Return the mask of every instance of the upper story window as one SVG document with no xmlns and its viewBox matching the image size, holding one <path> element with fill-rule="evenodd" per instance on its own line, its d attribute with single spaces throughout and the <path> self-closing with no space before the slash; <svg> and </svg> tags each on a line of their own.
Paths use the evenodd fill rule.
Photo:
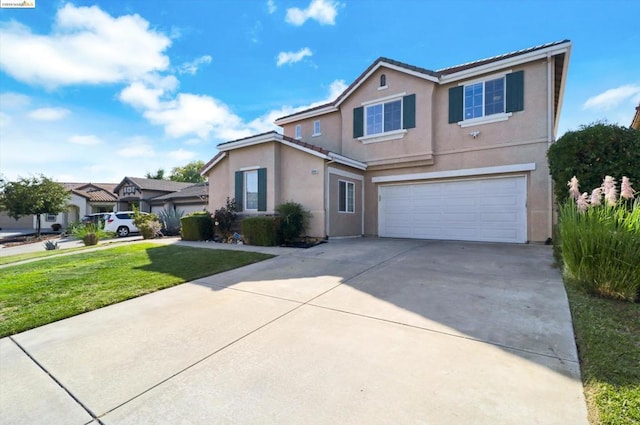
<svg viewBox="0 0 640 425">
<path fill-rule="evenodd" d="M 495 79 L 471 84 L 464 86 L 464 119 L 471 119 L 505 112 L 505 90 L 504 77 Z"/>
<path fill-rule="evenodd" d="M 416 128 L 416 94 L 405 95 L 405 92 L 400 94 L 389 96 L 377 101 L 365 102 L 359 107 L 354 108 L 353 113 L 353 137 L 358 139 L 364 143 L 386 141 L 403 138 L 408 129 Z"/>
<path fill-rule="evenodd" d="M 315 120 L 313 124 L 313 135 L 311 136 L 317 136 L 321 135 L 321 131 L 320 122 L 319 120 Z"/>
<path fill-rule="evenodd" d="M 299 124 L 295 126 L 295 138 L 297 139 L 301 139 L 302 137 L 301 125 Z"/>
<path fill-rule="evenodd" d="M 383 73 L 380 77 L 380 87 L 386 87 L 387 85 L 386 79 L 386 75 L 384 74 Z"/>
<path fill-rule="evenodd" d="M 366 129 L 365 135 L 368 136 L 402 129 L 402 100 L 399 99 L 394 101 L 367 106 L 365 115 L 366 123 L 365 129 Z"/>
<path fill-rule="evenodd" d="M 457 123 L 462 127 L 506 120 L 515 112 L 524 110 L 524 71 L 506 73 L 499 76 L 494 76 L 482 81 L 474 81 L 456 86 L 449 89 L 449 123 Z"/>
</svg>

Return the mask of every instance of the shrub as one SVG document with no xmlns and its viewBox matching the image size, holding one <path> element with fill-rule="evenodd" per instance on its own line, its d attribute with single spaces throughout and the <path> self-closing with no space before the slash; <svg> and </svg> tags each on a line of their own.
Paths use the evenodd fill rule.
<svg viewBox="0 0 640 425">
<path fill-rule="evenodd" d="M 86 246 L 91 245 L 96 245 L 101 238 L 108 238 L 113 236 L 113 234 L 109 232 L 106 232 L 97 225 L 93 223 L 86 224 L 82 224 L 72 227 L 72 235 L 82 240 Z"/>
<path fill-rule="evenodd" d="M 181 218 L 181 235 L 182 239 L 188 241 L 211 240 L 213 237 L 213 221 L 209 212 L 201 212 L 193 213 Z"/>
<path fill-rule="evenodd" d="M 228 237 L 232 232 L 232 230 L 237 220 L 237 212 L 238 210 L 235 198 L 231 199 L 227 197 L 226 201 L 226 205 L 215 211 L 213 216 L 213 220 L 215 225 L 216 231 L 220 233 L 224 237 Z"/>
<path fill-rule="evenodd" d="M 640 261 L 640 199 L 633 199 L 633 191 L 627 178 L 623 178 L 622 199 L 618 200 L 614 179 L 607 175 L 601 188 L 595 188 L 590 199 L 587 193 L 579 194 L 578 181 L 574 178 L 570 183 L 573 202 L 568 202 L 560 206 L 559 215 L 559 234 L 563 263 L 570 282 L 584 288 L 591 293 L 607 297 L 624 299 L 632 301 L 638 299 L 640 288 L 640 275 L 638 268 Z"/>
<path fill-rule="evenodd" d="M 249 217 L 241 221 L 241 230 L 245 243 L 252 245 L 263 246 L 274 246 L 279 244 L 278 237 L 279 218 L 275 217 Z"/>
<path fill-rule="evenodd" d="M 566 188 L 565 183 L 573 176 L 580 176 L 583 187 L 592 188 L 599 186 L 606 175 L 628 176 L 633 175 L 640 169 L 640 131 L 601 122 L 582 127 L 577 131 L 569 131 L 559 138 L 557 142 L 551 145 L 548 151 L 549 168 L 554 185 L 554 192 L 558 201 L 563 203 L 566 199 Z"/>
<path fill-rule="evenodd" d="M 44 243 L 45 250 L 49 251 L 50 250 L 55 250 L 59 249 L 58 243 L 53 241 L 51 241 L 49 240 Z"/>
<path fill-rule="evenodd" d="M 279 223 L 278 236 L 281 241 L 286 244 L 293 244 L 299 241 L 301 237 L 307 229 L 309 221 L 311 217 L 311 213 L 300 204 L 292 201 L 290 201 L 276 207 L 275 209 L 280 218 Z"/>
<path fill-rule="evenodd" d="M 145 214 L 141 213 L 138 209 L 134 208 L 133 223 L 139 230 L 144 239 L 152 239 L 157 237 L 161 235 L 161 230 L 162 226 L 159 220 L 158 215 L 152 213 L 150 214 Z"/>
<path fill-rule="evenodd" d="M 181 219 L 184 215 L 184 211 L 175 209 L 166 209 L 159 212 L 158 216 L 160 221 L 162 225 L 162 233 L 166 236 L 175 236 L 180 235 L 181 223 Z"/>
</svg>

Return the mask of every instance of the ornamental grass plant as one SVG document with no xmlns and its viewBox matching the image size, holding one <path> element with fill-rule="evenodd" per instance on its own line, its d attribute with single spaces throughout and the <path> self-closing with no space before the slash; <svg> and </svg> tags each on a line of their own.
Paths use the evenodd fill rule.
<svg viewBox="0 0 640 425">
<path fill-rule="evenodd" d="M 629 178 L 623 177 L 619 200 L 614 177 L 607 176 L 601 187 L 593 190 L 591 194 L 579 192 L 578 180 L 574 177 L 569 183 L 571 199 L 559 208 L 559 234 L 564 270 L 570 283 L 583 288 L 596 295 L 633 301 L 639 301 L 640 283 L 640 199 L 635 199 Z"/>
</svg>

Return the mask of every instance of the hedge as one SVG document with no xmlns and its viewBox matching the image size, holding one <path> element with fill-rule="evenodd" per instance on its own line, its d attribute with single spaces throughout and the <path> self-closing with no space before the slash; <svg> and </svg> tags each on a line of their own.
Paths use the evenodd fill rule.
<svg viewBox="0 0 640 425">
<path fill-rule="evenodd" d="M 263 246 L 274 246 L 279 244 L 278 236 L 279 218 L 277 217 L 248 217 L 241 221 L 241 229 L 245 243 L 252 245 Z"/>
<path fill-rule="evenodd" d="M 213 221 L 210 214 L 206 212 L 201 213 L 194 213 L 181 218 L 181 234 L 182 240 L 191 241 L 213 240 Z"/>
</svg>

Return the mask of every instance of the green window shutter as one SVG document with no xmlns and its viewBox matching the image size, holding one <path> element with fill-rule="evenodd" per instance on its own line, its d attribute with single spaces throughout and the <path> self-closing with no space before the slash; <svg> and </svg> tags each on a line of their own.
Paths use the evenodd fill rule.
<svg viewBox="0 0 640 425">
<path fill-rule="evenodd" d="M 506 112 L 515 112 L 524 110 L 524 71 L 518 71 L 506 75 Z"/>
<path fill-rule="evenodd" d="M 415 128 L 416 124 L 415 115 L 415 94 L 411 94 L 403 97 L 403 128 L 406 129 Z"/>
<path fill-rule="evenodd" d="M 235 199 L 238 210 L 241 211 L 243 210 L 244 186 L 244 175 L 243 171 L 235 171 Z"/>
<path fill-rule="evenodd" d="M 358 107 L 353 109 L 353 137 L 356 138 L 364 136 L 364 107 Z"/>
<path fill-rule="evenodd" d="M 267 168 L 258 169 L 258 211 L 267 211 Z"/>
<path fill-rule="evenodd" d="M 464 90 L 464 86 L 457 86 L 449 89 L 449 123 L 456 123 L 460 121 L 463 121 L 464 117 L 463 110 Z"/>
</svg>

